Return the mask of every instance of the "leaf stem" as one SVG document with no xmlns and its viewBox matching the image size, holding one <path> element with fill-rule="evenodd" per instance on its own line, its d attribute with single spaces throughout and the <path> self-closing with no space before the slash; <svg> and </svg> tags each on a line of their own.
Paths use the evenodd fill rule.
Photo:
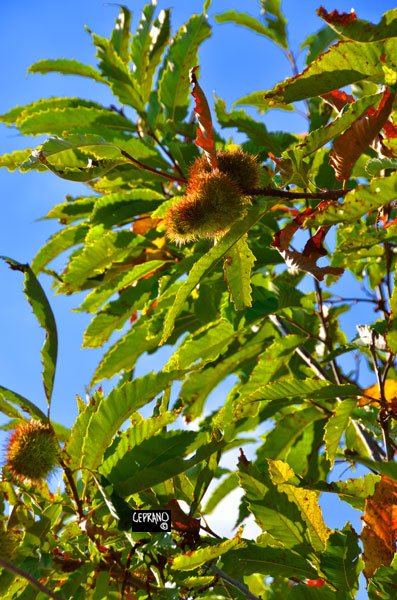
<svg viewBox="0 0 397 600">
<path fill-rule="evenodd" d="M 6 560 L 0 556 L 0 567 L 4 568 L 14 574 L 22 577 L 27 580 L 30 584 L 46 595 L 50 598 L 57 600 L 62 600 L 61 596 L 53 592 L 41 583 L 29 573 L 22 569 L 10 563 Z"/>
<path fill-rule="evenodd" d="M 79 518 L 81 520 L 85 519 L 85 515 L 84 513 L 82 500 L 80 499 L 74 479 L 72 472 L 69 466 L 61 459 L 60 464 L 64 472 L 72 494 L 72 496 L 76 506 Z"/>
<path fill-rule="evenodd" d="M 375 332 L 372 330 L 372 341 L 370 347 L 370 352 L 378 384 L 381 408 L 379 413 L 378 420 L 382 433 L 383 441 L 386 453 L 385 459 L 391 462 L 394 458 L 394 454 L 395 446 L 390 436 L 389 425 L 389 418 L 387 400 L 385 393 L 385 383 L 386 379 L 382 373 L 378 363 L 375 346 Z M 387 364 L 390 364 L 390 356 Z M 386 368 L 385 370 L 387 374 Z"/>
<path fill-rule="evenodd" d="M 183 184 L 188 181 L 184 178 L 178 177 L 164 172 L 151 167 L 133 158 L 129 153 L 124 150 L 120 150 L 121 154 L 131 162 L 140 168 L 147 171 L 177 183 Z"/>
</svg>

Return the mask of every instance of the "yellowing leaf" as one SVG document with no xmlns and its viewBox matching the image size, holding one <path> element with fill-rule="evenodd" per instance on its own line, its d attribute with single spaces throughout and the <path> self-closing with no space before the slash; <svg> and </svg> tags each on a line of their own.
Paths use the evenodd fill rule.
<svg viewBox="0 0 397 600">
<path fill-rule="evenodd" d="M 397 536 L 397 482 L 383 475 L 376 486 L 374 495 L 366 499 L 366 504 L 365 513 L 363 517 L 364 525 L 361 537 L 363 543 L 364 551 L 363 557 L 365 564 L 364 573 L 367 579 L 371 578 L 380 565 L 390 565 L 394 555 Z"/>
<path fill-rule="evenodd" d="M 380 398 L 380 391 L 377 383 L 365 389 L 364 388 L 362 397 L 359 400 L 359 406 L 364 406 L 370 404 L 377 407 L 381 407 L 379 402 Z M 391 379 L 386 379 L 384 386 L 384 392 L 386 400 L 390 410 L 397 412 L 397 380 Z"/>
</svg>

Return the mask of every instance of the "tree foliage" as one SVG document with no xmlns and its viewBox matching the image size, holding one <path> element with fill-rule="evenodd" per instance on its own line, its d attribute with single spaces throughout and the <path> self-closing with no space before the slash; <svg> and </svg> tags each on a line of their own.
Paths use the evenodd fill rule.
<svg viewBox="0 0 397 600">
<path fill-rule="evenodd" d="M 384 14 L 377 25 L 358 19 L 356 15 L 318 9 L 325 28 L 301 43 L 307 51 L 307 67 L 269 90 L 253 91 L 229 110 L 222 98 L 215 98 L 215 115 L 199 82 L 198 52 L 213 28 L 232 22 L 273 41 L 295 66 L 280 0 L 260 0 L 257 18 L 233 9 L 209 19 L 207 0 L 201 13 L 195 14 L 176 32 L 171 30 L 169 9 L 157 12 L 156 1 L 145 6 L 137 29 L 131 33 L 131 12 L 123 5 L 109 39 L 91 33 L 98 61 L 96 68 L 68 59 L 38 61 L 29 71 L 81 75 L 109 87 L 115 98 L 111 108 L 75 97 L 42 99 L 10 110 L 0 121 L 26 135 L 46 135 L 40 146 L 0 157 L 0 165 L 12 171 L 49 171 L 63 179 L 86 184 L 87 196 L 69 197 L 45 215 L 61 225 L 27 266 L 6 257 L 9 267 L 24 274 L 24 292 L 45 335 L 42 357 L 47 414 L 17 392 L 0 387 L 0 409 L 9 419 L 7 429 L 34 418 L 57 436 L 64 488 L 51 492 L 46 482 L 15 476 L 5 464 L 0 488 L 3 508 L 0 535 L 0 587 L 4 598 L 221 598 L 354 599 L 361 571 L 367 579 L 369 598 L 393 598 L 397 584 L 396 542 L 397 468 L 394 461 L 397 408 L 397 293 L 393 278 L 397 240 L 397 123 L 395 110 L 397 87 L 397 8 Z M 51 276 L 56 293 L 85 295 L 79 309 L 93 315 L 82 344 L 98 348 L 111 341 L 92 377 L 89 401 L 78 400 L 79 415 L 70 431 L 51 420 L 50 409 L 58 346 L 56 324 L 39 278 Z M 362 534 L 347 523 L 341 530 L 328 528 L 319 503 L 319 494 L 335 494 L 363 514 Z M 259 114 L 274 109 L 297 110 L 293 103 L 303 100 L 308 120 L 308 134 L 268 131 Z M 151 534 L 131 531 L 131 509 L 171 509 L 172 532 Z M 243 495 L 231 518 L 237 533 L 226 539 L 207 526 L 205 518 L 236 489 Z M 349 341 L 339 319 L 345 312 L 354 323 L 359 303 L 370 303 L 374 319 L 358 328 L 357 336 Z M 209 395 L 230 376 L 236 382 L 218 409 L 209 409 Z M 335 479 L 334 462 L 363 466 L 369 473 L 345 480 Z M 364 291 L 340 297 L 333 286 L 348 271 Z M 369 368 L 374 385 L 362 390 L 357 369 L 349 370 L 348 354 Z M 255 542 L 244 537 L 244 522 L 252 515 L 261 531 Z M 153 372 L 136 378 L 135 363 L 148 353 Z M 222 129 L 233 127 L 245 138 L 240 148 L 226 139 Z M 228 450 L 241 448 L 235 468 L 224 468 L 222 461 Z M 254 439 L 256 454 L 249 461 L 242 447 Z M 61 254 L 67 257 L 64 267 L 56 273 L 51 262 Z M 160 370 L 158 349 L 166 347 L 169 359 Z M 113 383 L 107 395 L 99 384 L 107 378 Z M 255 107 L 256 119 L 241 106 Z"/>
</svg>

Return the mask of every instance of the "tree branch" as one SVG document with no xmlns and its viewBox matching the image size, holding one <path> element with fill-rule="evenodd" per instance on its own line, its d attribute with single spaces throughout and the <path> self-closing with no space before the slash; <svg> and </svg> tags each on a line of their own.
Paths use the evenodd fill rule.
<svg viewBox="0 0 397 600">
<path fill-rule="evenodd" d="M 0 567 L 4 568 L 14 574 L 22 577 L 27 580 L 30 584 L 40 591 L 45 594 L 50 598 L 57 600 L 62 600 L 61 596 L 53 592 L 41 583 L 36 579 L 29 573 L 18 567 L 10 563 L 3 558 L 0 557 Z"/>
<path fill-rule="evenodd" d="M 243 584 L 237 580 L 236 580 L 213 564 L 211 564 L 210 567 L 215 574 L 221 579 L 234 587 L 246 596 L 250 600 L 260 600 L 258 597 L 251 593 L 247 587 Z"/>
<path fill-rule="evenodd" d="M 368 452 L 375 461 L 379 461 L 383 460 L 384 455 L 383 451 L 372 437 L 360 424 L 353 420 L 353 424 L 358 434 L 367 448 Z M 320 379 L 333 383 L 328 375 L 314 358 L 303 348 L 303 347 L 299 346 L 295 349 L 295 351 Z M 284 336 L 290 333 L 288 328 L 280 317 L 273 315 L 269 315 L 270 320 Z M 336 398 L 337 402 L 342 402 L 341 398 Z"/>
<path fill-rule="evenodd" d="M 383 441 L 386 453 L 386 460 L 391 462 L 394 458 L 394 444 L 390 436 L 389 425 L 389 419 L 387 403 L 387 399 L 385 393 L 385 379 L 378 364 L 375 347 L 375 332 L 372 330 L 372 341 L 370 347 L 370 352 L 377 380 L 379 391 L 381 409 L 380 410 L 378 420 L 382 433 Z"/>
<path fill-rule="evenodd" d="M 187 183 L 187 179 L 179 177 L 163 172 L 144 164 L 137 160 L 132 157 L 129 153 L 124 150 L 121 150 L 121 154 L 126 158 L 132 163 L 138 167 L 149 172 L 167 179 L 171 181 L 176 182 L 182 184 Z"/>
<path fill-rule="evenodd" d="M 313 192 L 291 192 L 286 190 L 282 190 L 269 187 L 265 187 L 263 188 L 243 190 L 247 195 L 254 196 L 266 196 L 280 198 L 290 199 L 290 200 L 310 198 L 328 200 L 336 200 L 344 196 L 352 190 L 348 189 L 341 189 Z"/>
</svg>

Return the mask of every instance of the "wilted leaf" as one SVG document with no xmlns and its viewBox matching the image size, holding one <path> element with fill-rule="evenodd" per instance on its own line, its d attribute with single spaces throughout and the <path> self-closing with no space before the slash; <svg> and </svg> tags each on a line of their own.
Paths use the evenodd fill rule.
<svg viewBox="0 0 397 600">
<path fill-rule="evenodd" d="M 373 141 L 386 122 L 391 112 L 395 95 L 386 90 L 383 94 L 378 108 L 367 111 L 365 115 L 361 117 L 343 134 L 335 140 L 330 156 L 330 163 L 334 170 L 337 180 L 347 180 L 354 165 L 360 156 Z"/>
<path fill-rule="evenodd" d="M 207 99 L 202 89 L 197 82 L 196 71 L 198 67 L 193 67 L 190 71 L 190 81 L 193 85 L 192 95 L 195 100 L 194 112 L 199 126 L 196 138 L 195 143 L 204 150 L 208 162 L 213 170 L 217 169 L 218 165 L 216 154 L 213 128 L 211 114 Z"/>
<path fill-rule="evenodd" d="M 381 21 L 376 25 L 366 21 L 359 19 L 353 9 L 348 13 L 339 13 L 338 9 L 329 12 L 323 6 L 317 10 L 317 14 L 323 19 L 339 34 L 347 38 L 359 41 L 372 42 L 390 37 L 397 37 L 397 9 L 393 9 L 386 12 L 382 17 Z"/>
<path fill-rule="evenodd" d="M 367 579 L 370 579 L 378 568 L 382 565 L 389 565 L 391 562 L 395 553 L 397 534 L 397 482 L 383 475 L 376 486 L 374 495 L 366 500 L 365 512 L 363 518 L 364 524 L 361 536 L 364 548 L 364 552 L 363 556 L 365 564 L 364 573 Z"/>
</svg>

